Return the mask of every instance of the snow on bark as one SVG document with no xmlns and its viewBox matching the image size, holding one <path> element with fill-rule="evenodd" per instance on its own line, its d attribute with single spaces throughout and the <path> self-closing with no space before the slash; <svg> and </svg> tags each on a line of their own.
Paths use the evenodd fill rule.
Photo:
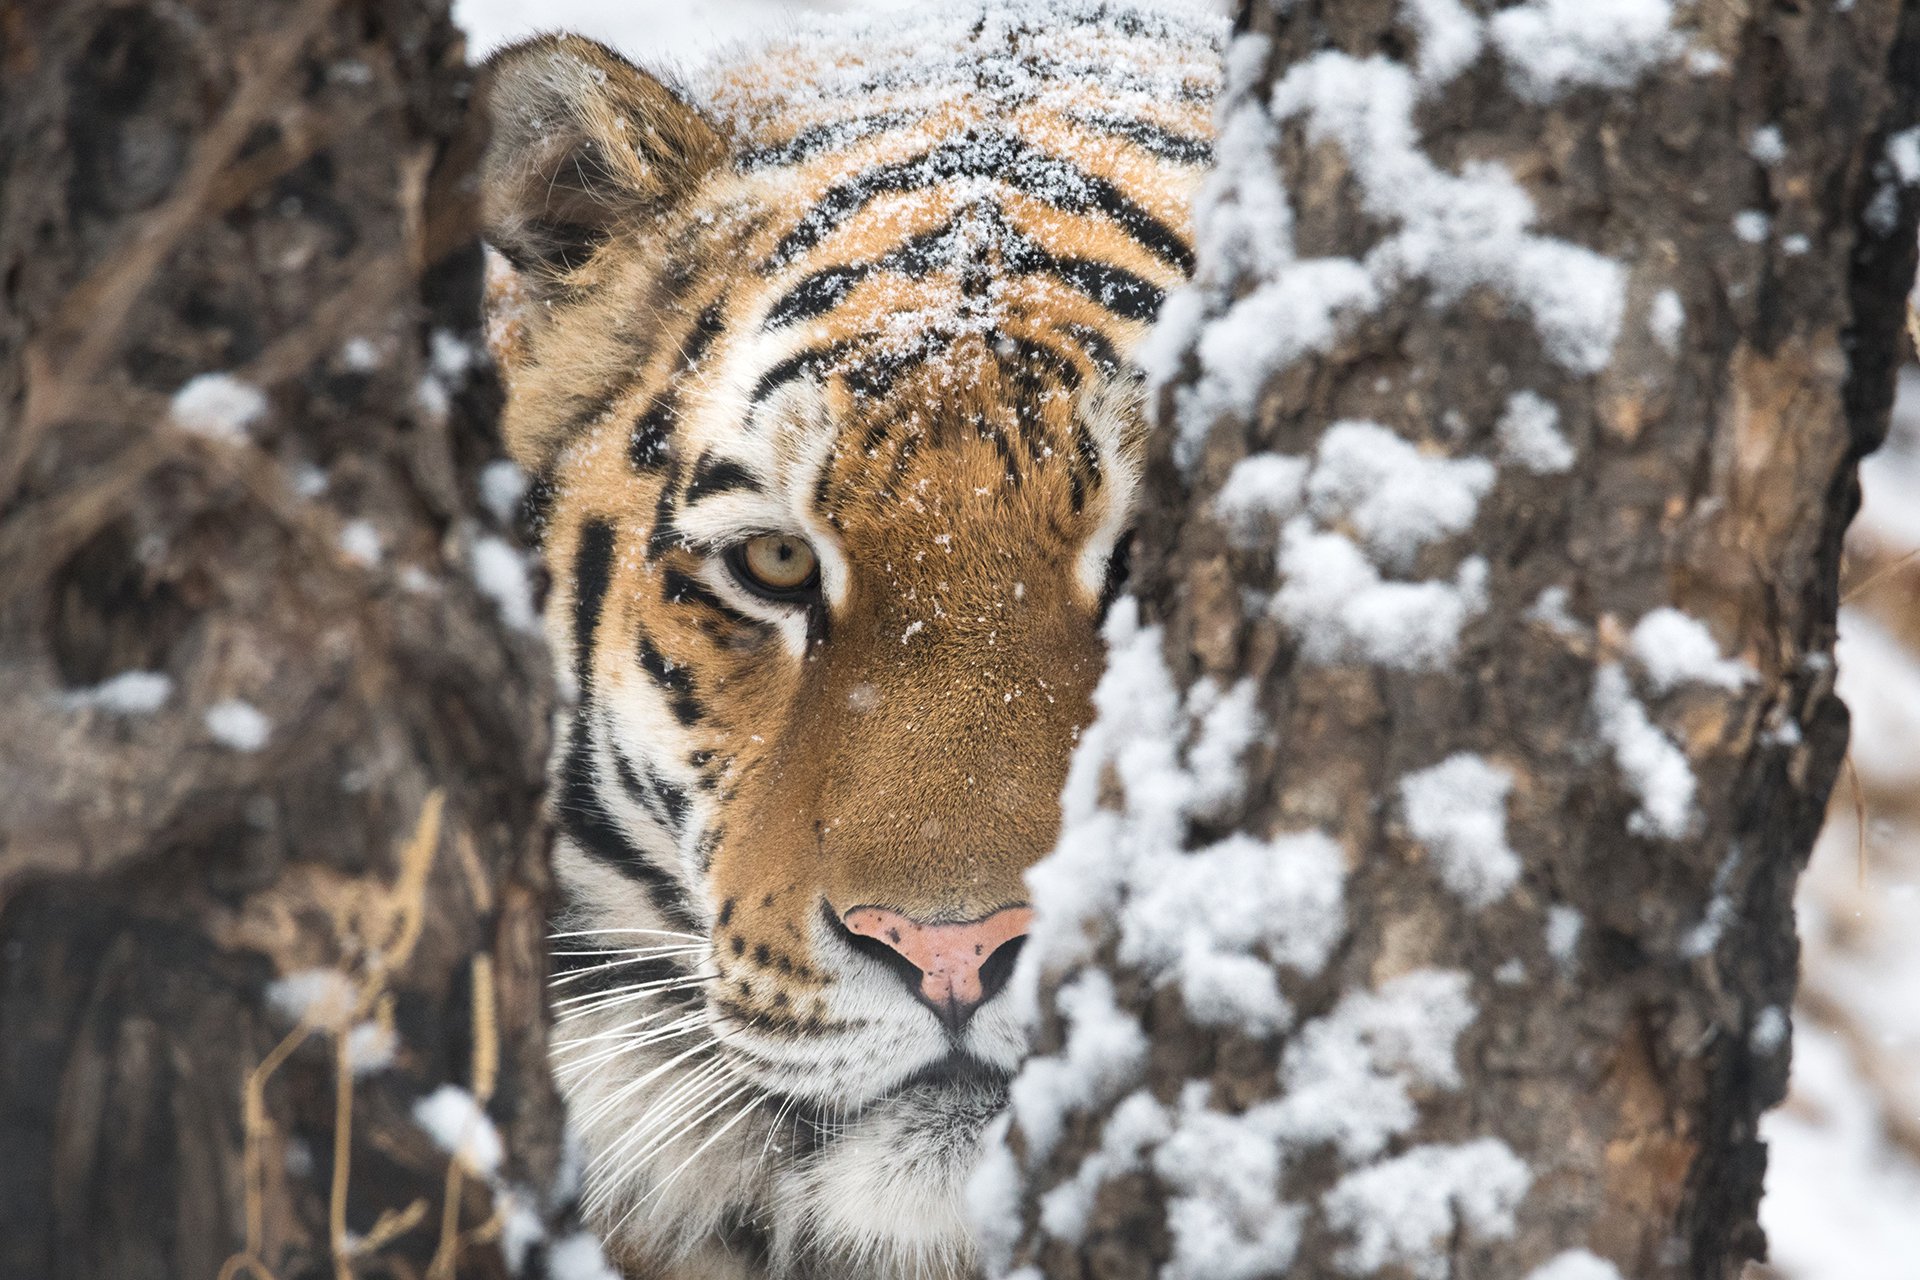
<svg viewBox="0 0 1920 1280">
<path fill-rule="evenodd" d="M 1847 245 L 1807 232 L 1846 221 L 1836 193 L 1903 181 L 1886 143 L 1862 164 L 1868 130 L 1747 114 L 1727 96 L 1744 75 L 1785 75 L 1797 91 L 1828 91 L 1660 0 L 1526 0 L 1483 17 L 1458 0 L 1404 0 L 1397 6 L 1253 6 L 1228 55 L 1214 172 L 1197 202 L 1198 269 L 1139 354 L 1167 433 L 1150 472 L 1138 592 L 1113 609 L 1110 666 L 1071 768 L 1058 849 L 1029 875 L 1037 920 L 1014 981 L 1046 1053 L 1014 1082 L 1015 1107 L 973 1189 L 991 1275 L 1118 1275 L 1102 1260 L 1147 1251 L 1160 1276 L 1500 1274 L 1552 1280 L 1709 1274 L 1754 1249 L 1752 1117 L 1779 1089 L 1779 1006 L 1790 978 L 1784 894 L 1839 759 L 1830 680 L 1832 540 L 1823 507 L 1846 463 Z M 1821 277 L 1782 337 L 1758 343 L 1753 309 L 1784 260 Z M 1083 1068 L 1089 990 L 1122 1056 Z"/>
<path fill-rule="evenodd" d="M 1521 864 L 1506 838 L 1506 802 L 1513 785 L 1511 774 L 1470 753 L 1459 753 L 1430 768 L 1404 777 L 1399 787 L 1409 833 L 1430 848 L 1439 862 L 1442 881 L 1469 906 L 1486 907 L 1508 891 L 1520 875 Z"/>
</svg>

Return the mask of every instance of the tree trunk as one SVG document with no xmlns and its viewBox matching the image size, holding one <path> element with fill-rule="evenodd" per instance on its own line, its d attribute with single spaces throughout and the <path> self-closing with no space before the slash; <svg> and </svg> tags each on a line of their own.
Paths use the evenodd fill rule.
<svg viewBox="0 0 1920 1280">
<path fill-rule="evenodd" d="M 0 1276 L 110 1280 L 534 1274 L 559 1157 L 559 1110 L 544 1066 L 542 786 L 548 683 L 504 525 L 480 512 L 497 392 L 475 354 L 480 266 L 468 211 L 475 139 L 463 134 L 469 73 L 444 0 L 197 0 L 158 6 L 88 0 L 0 2 L 0 961 Z"/>
<path fill-rule="evenodd" d="M 975 1185 L 996 1269 L 1052 1277 L 1735 1277 L 1766 1249 L 1754 1217 L 1766 1162 L 1755 1121 L 1783 1092 L 1796 955 L 1789 901 L 1846 746 L 1832 660 L 1839 539 L 1857 503 L 1855 463 L 1884 433 L 1914 242 L 1920 7 L 1894 0 L 1841 5 L 1687 6 L 1669 31 L 1663 4 L 1529 3 L 1481 18 L 1447 0 L 1401 5 L 1305 0 L 1243 7 L 1215 177 L 1200 210 L 1200 279 L 1168 307 L 1154 362 L 1163 424 L 1136 555 L 1138 607 L 1116 610 L 1113 662 L 1070 780 L 1062 848 L 1036 874 L 1039 1054 L 1015 1083 L 1010 1135 Z"/>
</svg>

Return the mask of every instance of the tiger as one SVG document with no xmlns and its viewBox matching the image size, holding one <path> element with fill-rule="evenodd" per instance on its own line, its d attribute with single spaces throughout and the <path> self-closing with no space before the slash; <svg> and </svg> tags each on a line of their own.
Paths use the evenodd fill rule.
<svg viewBox="0 0 1920 1280">
<path fill-rule="evenodd" d="M 491 261 L 486 335 L 506 386 L 502 436 L 526 476 L 551 585 L 543 613 L 563 697 L 549 794 L 556 832 L 552 1060 L 585 1161 L 580 1205 L 620 1272 L 636 1280 L 941 1280 L 979 1274 L 966 1185 L 1027 1046 L 1028 997 L 1011 980 L 1033 915 L 1023 877 L 1058 836 L 1062 784 L 1105 660 L 1100 624 L 1122 581 L 1146 454 L 1147 399 L 1137 354 L 1167 295 L 1193 272 L 1192 202 L 1210 164 L 1226 24 L 1205 14 L 1072 0 L 971 0 L 885 20 L 817 20 L 679 81 L 578 35 L 544 35 L 499 51 L 486 66 L 479 203 Z"/>
</svg>

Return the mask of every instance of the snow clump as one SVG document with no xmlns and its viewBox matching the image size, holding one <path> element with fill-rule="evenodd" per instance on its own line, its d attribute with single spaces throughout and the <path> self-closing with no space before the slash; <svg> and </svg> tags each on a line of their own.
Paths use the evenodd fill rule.
<svg viewBox="0 0 1920 1280">
<path fill-rule="evenodd" d="M 311 968 L 290 973 L 269 984 L 265 992 L 269 1006 L 292 1022 L 304 1022 L 323 1029 L 342 1029 L 358 1007 L 358 994 L 350 978 L 339 970 L 328 968 Z"/>
<path fill-rule="evenodd" d="M 1677 609 L 1666 606 L 1643 615 L 1630 634 L 1630 649 L 1652 687 L 1662 695 L 1685 683 L 1699 683 L 1731 691 L 1738 690 L 1758 677 L 1752 668 L 1742 661 L 1725 658 L 1704 623 Z"/>
<path fill-rule="evenodd" d="M 1513 1213 L 1531 1184 L 1531 1172 L 1504 1142 L 1484 1137 L 1461 1145 L 1419 1145 L 1400 1155 L 1344 1176 L 1327 1194 L 1323 1203 L 1330 1224 L 1353 1235 L 1353 1243 L 1336 1261 L 1352 1275 L 1366 1275 L 1392 1265 L 1403 1267 L 1418 1280 L 1442 1280 L 1451 1274 L 1450 1243 L 1457 1233 L 1476 1240 L 1509 1239 L 1517 1227 Z"/>
<path fill-rule="evenodd" d="M 62 695 L 61 702 L 69 710 L 96 709 L 119 715 L 149 714 L 159 709 L 170 698 L 173 688 L 173 680 L 163 673 L 146 671 L 124 671 L 96 685 L 67 691 Z"/>
<path fill-rule="evenodd" d="M 417 1101 L 412 1109 L 415 1122 L 430 1135 L 441 1149 L 456 1157 L 481 1177 L 490 1177 L 498 1168 L 505 1149 L 497 1129 L 473 1095 L 459 1086 L 444 1083 L 431 1094 Z"/>
<path fill-rule="evenodd" d="M 581 1231 L 567 1237 L 547 1250 L 546 1273 L 548 1280 L 620 1280 L 619 1274 L 607 1263 L 601 1242 L 589 1232 Z"/>
<path fill-rule="evenodd" d="M 363 567 L 372 568 L 379 564 L 383 555 L 382 540 L 378 530 L 371 522 L 364 519 L 356 519 L 346 522 L 340 529 L 337 540 L 338 549 L 351 561 Z"/>
<path fill-rule="evenodd" d="M 1284 1095 L 1263 1107 L 1277 1136 L 1296 1146 L 1331 1144 L 1350 1162 L 1376 1157 L 1391 1139 L 1410 1131 L 1417 1119 L 1414 1088 L 1456 1088 L 1460 1080 L 1454 1058 L 1457 1039 L 1477 1015 L 1465 974 L 1456 971 L 1416 970 L 1381 984 L 1377 990 L 1348 993 L 1330 1014 L 1305 1024 L 1288 1044 L 1279 1070 Z"/>
<path fill-rule="evenodd" d="M 1058 1140 L 1067 1114 L 1106 1102 L 1132 1081 L 1144 1064 L 1147 1048 L 1146 1036 L 1133 1016 L 1116 1005 L 1110 980 L 1101 970 L 1086 970 L 1060 988 L 1056 1000 L 1068 1029 L 1062 1054 L 1030 1058 L 1010 1087 L 1011 1112 L 1022 1128 L 1030 1160 L 1042 1160 Z"/>
<path fill-rule="evenodd" d="M 1543 589 L 1523 616 L 1530 622 L 1536 622 L 1563 636 L 1578 636 L 1585 633 L 1586 628 L 1571 612 L 1571 593 L 1565 586 L 1552 586 Z"/>
<path fill-rule="evenodd" d="M 1385 580 L 1359 547 L 1342 534 L 1315 530 L 1305 519 L 1295 519 L 1284 528 L 1278 564 L 1285 581 L 1272 600 L 1272 612 L 1296 632 L 1304 658 L 1313 663 L 1367 662 L 1398 670 L 1417 671 L 1439 668 L 1453 657 L 1463 626 L 1485 608 L 1487 565 L 1477 556 L 1462 563 L 1453 581 L 1398 582 Z"/>
<path fill-rule="evenodd" d="M 1621 1274 L 1613 1264 L 1584 1249 L 1577 1249 L 1563 1253 L 1529 1273 L 1527 1280 L 1622 1280 Z"/>
<path fill-rule="evenodd" d="M 1506 801 L 1514 782 L 1511 774 L 1470 753 L 1459 753 L 1428 769 L 1405 776 L 1400 785 L 1402 806 L 1409 833 L 1435 855 L 1439 877 L 1448 888 L 1470 907 L 1485 908 L 1503 896 L 1519 878 L 1522 864 L 1506 838 Z"/>
<path fill-rule="evenodd" d="M 1590 704 L 1602 739 L 1610 748 L 1622 776 L 1641 804 L 1628 821 L 1628 830 L 1635 835 L 1672 839 L 1684 837 L 1691 824 L 1696 781 L 1685 753 L 1653 723 L 1644 706 L 1634 697 L 1627 677 L 1617 664 L 1609 663 L 1598 668 Z"/>
<path fill-rule="evenodd" d="M 1196 816 L 1217 817 L 1244 794 L 1245 780 L 1238 761 L 1259 740 L 1266 726 L 1257 704 L 1258 686 L 1252 678 L 1243 678 L 1223 694 L 1214 680 L 1205 676 L 1190 688 L 1186 699 L 1186 717 L 1199 727 L 1187 752 L 1187 767 L 1193 778 L 1194 792 L 1186 807 Z"/>
<path fill-rule="evenodd" d="M 1733 227 L 1737 238 L 1748 244 L 1759 244 L 1764 242 L 1771 232 L 1772 219 L 1762 210 L 1742 210 L 1734 216 Z"/>
<path fill-rule="evenodd" d="M 1487 161 L 1469 163 L 1458 175 L 1441 170 L 1421 148 L 1413 116 L 1417 95 L 1411 72 L 1380 56 L 1364 60 L 1329 50 L 1293 67 L 1272 93 L 1274 116 L 1305 115 L 1310 138 L 1340 143 L 1360 184 L 1367 212 L 1399 227 L 1367 255 L 1367 272 L 1382 292 L 1423 279 L 1443 306 L 1476 287 L 1492 288 L 1529 313 L 1550 357 L 1575 373 L 1596 373 L 1610 358 L 1624 312 L 1625 271 L 1617 262 L 1570 242 L 1530 231 L 1537 214 L 1530 198 L 1505 168 Z"/>
<path fill-rule="evenodd" d="M 1758 163 L 1771 167 L 1786 158 L 1787 150 L 1781 131 L 1777 126 L 1765 125 L 1754 128 L 1749 138 L 1748 152 Z"/>
<path fill-rule="evenodd" d="M 1685 310 L 1677 293 L 1669 287 L 1660 291 L 1655 295 L 1649 307 L 1648 320 L 1649 331 L 1667 355 L 1676 355 L 1685 324 Z"/>
<path fill-rule="evenodd" d="M 206 711 L 203 721 L 216 742 L 233 750 L 250 753 L 261 749 L 270 737 L 272 722 L 254 706 L 240 699 L 227 699 L 215 704 Z"/>
<path fill-rule="evenodd" d="M 1473 522 L 1481 499 L 1494 482 L 1494 467 L 1482 458 L 1454 459 L 1430 456 L 1394 432 L 1376 423 L 1348 421 L 1332 424 L 1320 438 L 1316 464 L 1305 485 L 1310 509 L 1326 524 L 1341 519 L 1357 533 L 1369 551 L 1389 566 L 1404 567 L 1425 545 L 1466 530 Z"/>
<path fill-rule="evenodd" d="M 1771 1056 L 1779 1051 L 1787 1041 L 1791 1026 L 1788 1013 L 1779 1005 L 1770 1005 L 1763 1008 L 1756 1016 L 1748 1036 L 1749 1047 L 1756 1055 Z"/>
<path fill-rule="evenodd" d="M 269 401 L 260 389 L 229 374 L 216 372 L 197 375 L 181 386 L 171 397 L 167 418 L 176 427 L 213 440 L 235 443 L 245 440 L 247 429 L 266 414 Z"/>
<path fill-rule="evenodd" d="M 1495 428 L 1504 459 L 1535 475 L 1561 474 L 1571 470 L 1577 459 L 1577 453 L 1558 428 L 1559 412 L 1556 406 L 1533 392 L 1522 390 L 1511 396 Z"/>
<path fill-rule="evenodd" d="M 509 527 L 514 520 L 526 491 L 528 483 L 526 476 L 513 461 L 506 459 L 495 459 L 482 468 L 478 478 L 478 486 L 482 504 L 500 525 Z"/>
<path fill-rule="evenodd" d="M 1213 500 L 1213 510 L 1237 545 L 1248 549 L 1272 543 L 1282 522 L 1299 513 L 1304 503 L 1309 463 L 1305 458 L 1262 451 L 1239 459 Z"/>
<path fill-rule="evenodd" d="M 1683 42 L 1672 29 L 1673 9 L 1669 0 L 1530 0 L 1524 4 L 1501 11 L 1490 20 L 1491 38 L 1506 61 L 1513 89 L 1522 97 L 1538 103 L 1551 102 L 1573 89 L 1588 86 L 1618 89 L 1631 88 L 1645 72 L 1682 52 Z"/>
<path fill-rule="evenodd" d="M 1418 37 L 1418 77 L 1423 86 L 1438 86 L 1453 80 L 1477 59 L 1485 43 L 1484 24 L 1457 0 L 1402 0 L 1402 11 Z"/>
<path fill-rule="evenodd" d="M 1544 931 L 1545 944 L 1549 954 L 1563 969 L 1571 966 L 1577 956 L 1579 944 L 1585 930 L 1585 918 L 1577 908 L 1557 904 L 1548 908 Z"/>
<path fill-rule="evenodd" d="M 538 619 L 534 609 L 531 582 L 525 556 L 502 538 L 487 535 L 475 539 L 471 549 L 471 568 L 476 585 L 482 594 L 493 601 L 505 623 L 516 630 L 535 632 L 538 628 Z"/>
<path fill-rule="evenodd" d="M 1141 870 L 1121 918 L 1120 961 L 1178 981 L 1190 1013 L 1204 1025 L 1239 1025 L 1260 1034 L 1283 1028 L 1292 1015 L 1277 987 L 1271 965 L 1280 965 L 1308 975 L 1319 971 L 1344 928 L 1343 898 L 1344 862 L 1338 845 L 1319 832 L 1306 832 L 1263 841 L 1240 833 L 1196 853 L 1154 860 Z M 1272 964 L 1251 956 L 1258 947 Z"/>
<path fill-rule="evenodd" d="M 1153 1154 L 1153 1169 L 1173 1193 L 1167 1205 L 1168 1226 L 1173 1238 L 1172 1256 L 1162 1274 L 1169 1280 L 1252 1280 L 1284 1271 L 1292 1262 L 1300 1239 L 1304 1208 L 1281 1202 L 1278 1192 L 1285 1158 L 1270 1129 L 1268 1112 L 1258 1109 L 1234 1117 L 1207 1107 L 1208 1085 L 1194 1080 L 1182 1090 L 1178 1125 Z"/>
<path fill-rule="evenodd" d="M 1049 1190 L 1040 1203 L 1040 1224 L 1054 1238 L 1069 1242 L 1081 1241 L 1099 1189 L 1106 1181 L 1143 1168 L 1150 1150 L 1169 1136 L 1172 1127 L 1167 1111 L 1145 1090 L 1132 1093 L 1116 1107 L 1103 1126 L 1100 1148 L 1086 1156 L 1072 1178 Z"/>
</svg>

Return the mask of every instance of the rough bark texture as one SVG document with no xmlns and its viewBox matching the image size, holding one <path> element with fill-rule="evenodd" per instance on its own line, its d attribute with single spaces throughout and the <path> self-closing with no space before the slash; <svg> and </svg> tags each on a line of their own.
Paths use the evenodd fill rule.
<svg viewBox="0 0 1920 1280">
<path fill-rule="evenodd" d="M 1166 430 L 1149 481 L 1134 585 L 1178 687 L 1252 677 L 1270 734 L 1246 757 L 1247 799 L 1216 820 L 1188 824 L 1190 849 L 1231 834 L 1320 830 L 1339 840 L 1347 860 L 1345 934 L 1318 976 L 1283 983 L 1298 1029 L 1351 994 L 1418 967 L 1466 972 L 1478 1014 L 1457 1042 L 1461 1087 L 1415 1090 L 1420 1120 L 1387 1150 L 1498 1138 L 1531 1174 L 1511 1232 L 1475 1229 L 1457 1203 L 1431 1262 L 1364 1263 L 1327 1211 L 1327 1193 L 1353 1168 L 1324 1147 L 1288 1154 L 1279 1194 L 1304 1214 L 1289 1276 L 1436 1275 L 1515 1280 L 1571 1249 L 1588 1249 L 1630 1277 L 1733 1278 L 1766 1248 L 1755 1219 L 1766 1158 L 1755 1121 L 1783 1092 L 1788 1058 L 1773 1033 L 1795 987 L 1791 894 L 1845 751 L 1847 714 L 1831 690 L 1840 537 L 1857 504 L 1855 463 L 1885 432 L 1905 288 L 1913 276 L 1913 189 L 1889 180 L 1886 139 L 1913 124 L 1920 81 L 1920 8 L 1891 0 L 1853 5 L 1684 5 L 1678 20 L 1696 54 L 1665 59 L 1629 90 L 1575 89 L 1544 106 L 1521 100 L 1491 49 L 1415 111 L 1426 149 L 1445 170 L 1485 158 L 1507 165 L 1539 209 L 1538 230 L 1605 253 L 1628 269 L 1625 321 L 1607 368 L 1585 376 L 1547 357 L 1532 324 L 1485 288 L 1438 306 L 1416 284 L 1345 327 L 1327 351 L 1271 372 L 1253 421 L 1219 417 L 1192 466 L 1176 466 Z M 1490 564 L 1486 606 L 1466 627 L 1453 662 L 1425 673 L 1307 660 L 1295 634 L 1265 611 L 1277 579 L 1273 551 L 1236 546 L 1209 505 L 1237 459 L 1262 450 L 1307 457 L 1330 422 L 1372 419 L 1435 454 L 1498 456 L 1492 425 L 1522 387 L 1551 400 L 1578 459 L 1567 474 L 1535 475 L 1504 465 L 1469 531 L 1405 576 L 1450 578 L 1464 549 Z M 1624 640 L 1638 618 L 1670 604 L 1697 618 L 1759 677 L 1739 689 L 1635 687 L 1653 722 L 1685 752 L 1698 783 L 1696 814 L 1684 839 L 1646 838 L 1629 830 L 1637 802 L 1595 729 L 1594 686 L 1602 663 L 1632 672 Z M 1054 1277 L 1146 1277 L 1177 1248 L 1164 1165 L 1145 1157 L 1104 1176 L 1084 1234 L 1048 1230 L 1037 1207 L 1095 1152 L 1125 1086 L 1110 1086 L 1041 1159 L 1016 1124 L 1025 1216 L 1014 1260 Z M 1513 890 L 1481 911 L 1448 892 L 1403 818 L 1399 780 L 1457 752 L 1474 752 L 1512 776 L 1507 835 L 1524 868 Z M 1112 931 L 1096 951 L 1151 1045 L 1137 1083 L 1166 1105 L 1197 1080 L 1211 1109 L 1233 1115 L 1274 1097 L 1287 1034 L 1264 1037 L 1195 1024 L 1177 992 L 1118 960 Z M 1391 228 L 1365 208 L 1347 153 L 1293 118 L 1272 155 L 1292 202 L 1297 257 L 1361 257 Z M 1239 24 L 1270 39 L 1247 103 L 1316 52 L 1402 58 L 1421 41 L 1392 3 L 1246 5 Z M 1072 1036 L 1056 972 L 1043 983 L 1041 1053 L 1059 1053 Z M 1684 306 L 1685 331 L 1670 354 L 1650 329 L 1653 294 L 1670 287 Z M 1549 954 L 1545 919 L 1551 907 L 1573 908 L 1585 925 L 1568 960 Z M 1546 588 L 1564 588 L 1573 626 L 1544 622 L 1534 606 Z M 1193 355 L 1161 402 L 1166 421 L 1201 373 Z M 1778 127 L 1784 158 L 1756 160 L 1761 127 Z M 1771 219 L 1757 243 L 1733 231 L 1748 210 Z"/>
<path fill-rule="evenodd" d="M 496 387 L 459 353 L 475 349 L 479 264 L 469 216 L 468 69 L 444 0 L 197 0 L 160 6 L 96 0 L 5 0 L 0 9 L 0 954 L 0 1277 L 107 1279 L 504 1274 L 496 1193 L 413 1120 L 415 1100 L 448 1083 L 480 1095 L 507 1143 L 495 1188 L 549 1188 L 559 1154 L 559 1110 L 544 1067 L 542 782 L 549 684 L 538 640 L 506 629 L 468 570 L 481 522 L 475 472 L 492 456 Z M 263 391 L 266 408 L 238 437 L 196 434 L 168 417 L 174 391 L 211 370 Z M 73 693 L 131 670 L 171 679 L 163 705 L 135 714 L 86 704 Z M 248 750 L 246 712 L 208 713 L 235 698 L 264 716 L 265 742 Z M 269 984 L 305 972 L 275 1004 Z"/>
</svg>

